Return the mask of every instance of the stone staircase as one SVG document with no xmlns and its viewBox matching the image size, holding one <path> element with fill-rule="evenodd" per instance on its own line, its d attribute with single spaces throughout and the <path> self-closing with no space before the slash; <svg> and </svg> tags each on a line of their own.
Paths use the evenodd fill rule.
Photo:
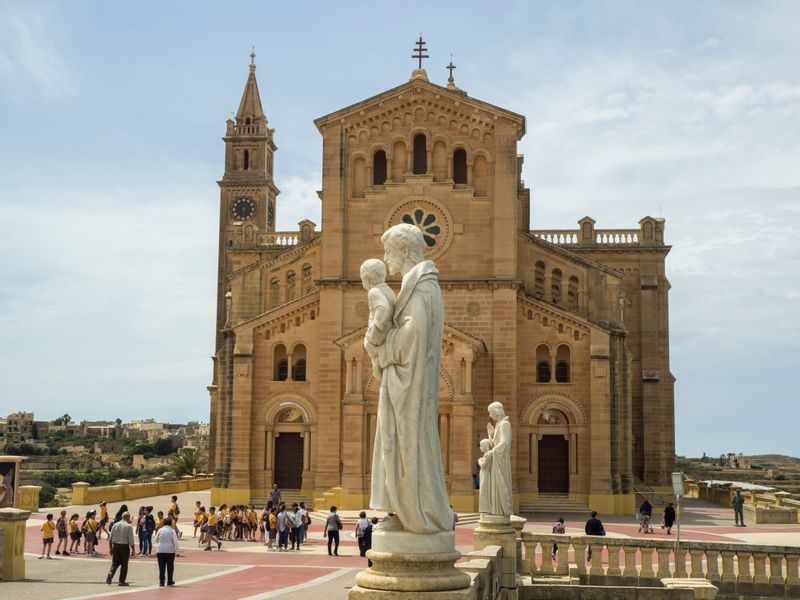
<svg viewBox="0 0 800 600">
<path fill-rule="evenodd" d="M 520 502 L 519 515 L 532 514 L 539 514 L 543 513 L 560 515 L 569 514 L 577 514 L 586 515 L 590 512 L 587 504 L 572 500 L 565 494 L 540 494 L 538 498 L 534 500 Z"/>
<path fill-rule="evenodd" d="M 294 503 L 304 502 L 307 510 L 313 511 L 314 503 L 311 497 L 302 495 L 300 490 L 294 489 L 281 489 L 281 501 L 290 507 Z M 269 499 L 269 495 L 264 497 L 252 497 L 250 503 L 255 505 L 256 509 L 263 509 Z"/>
<path fill-rule="evenodd" d="M 646 497 L 654 508 L 662 509 L 670 502 L 675 502 L 675 496 L 669 493 L 661 493 L 657 492 L 644 482 L 634 476 L 633 481 L 633 489 L 636 496 L 636 505 L 637 509 L 643 502 Z"/>
</svg>

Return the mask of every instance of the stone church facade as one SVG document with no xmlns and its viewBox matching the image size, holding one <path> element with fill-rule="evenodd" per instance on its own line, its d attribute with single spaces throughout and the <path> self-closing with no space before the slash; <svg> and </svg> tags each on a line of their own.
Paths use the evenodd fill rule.
<svg viewBox="0 0 800 600">
<path fill-rule="evenodd" d="M 214 473 L 213 502 L 237 503 L 264 496 L 273 483 L 314 498 L 335 487 L 340 507 L 368 507 L 378 387 L 362 344 L 368 309 L 358 270 L 364 259 L 384 256 L 379 236 L 390 226 L 403 221 L 419 226 L 440 274 L 446 320 L 440 379 L 441 458 L 452 505 L 463 512 L 477 509 L 477 495 L 473 485 L 479 439 L 486 436 L 487 405 L 501 401 L 512 421 L 515 503 L 566 497 L 605 513 L 633 513 L 635 484 L 666 490 L 674 463 L 673 378 L 669 370 L 668 301 L 663 220 L 645 216 L 634 229 L 598 229 L 588 216 L 574 230 L 530 230 L 530 193 L 521 178 L 523 160 L 516 148 L 525 131 L 525 117 L 469 96 L 450 79 L 446 87 L 431 82 L 421 68 L 404 84 L 315 120 L 323 141 L 322 224 L 302 220 L 294 232 L 275 232 L 278 190 L 273 180 L 274 139 L 262 108 L 253 63 L 236 117 L 226 122 L 224 175 L 220 182 L 220 207 L 217 332 L 211 399 L 210 466 Z M 397 292 L 400 280 L 388 281 Z"/>
</svg>

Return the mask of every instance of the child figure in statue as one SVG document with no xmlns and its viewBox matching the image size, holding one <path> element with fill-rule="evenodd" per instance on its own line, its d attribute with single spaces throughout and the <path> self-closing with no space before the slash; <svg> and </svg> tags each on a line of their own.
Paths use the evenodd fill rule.
<svg viewBox="0 0 800 600">
<path fill-rule="evenodd" d="M 369 353 L 371 348 L 367 344 L 374 346 L 379 346 L 383 344 L 392 323 L 396 298 L 394 293 L 385 282 L 386 268 L 384 262 L 378 259 L 368 259 L 361 265 L 360 272 L 363 288 L 368 291 L 368 301 L 369 311 L 368 326 L 365 335 L 365 347 Z M 374 378 L 380 377 L 380 370 L 375 356 L 371 354 Z"/>
</svg>

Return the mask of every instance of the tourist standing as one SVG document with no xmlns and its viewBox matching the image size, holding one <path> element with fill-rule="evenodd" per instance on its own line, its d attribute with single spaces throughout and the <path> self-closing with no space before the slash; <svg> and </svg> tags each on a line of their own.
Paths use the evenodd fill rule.
<svg viewBox="0 0 800 600">
<path fill-rule="evenodd" d="M 666 534 L 671 534 L 671 529 L 676 519 L 676 512 L 672 502 L 670 502 L 664 510 L 663 517 L 663 523 L 662 527 L 666 528 Z"/>
<path fill-rule="evenodd" d="M 364 538 L 367 528 L 370 528 L 370 522 L 364 510 L 359 513 L 359 518 L 355 527 L 355 532 L 359 547 L 360 556 L 365 558 L 367 549 L 366 545 L 366 541 Z"/>
<path fill-rule="evenodd" d="M 145 507 L 141 506 L 138 512 L 135 528 L 135 533 L 138 538 L 139 542 L 139 554 L 144 555 L 145 544 L 144 539 L 144 527 Z"/>
<path fill-rule="evenodd" d="M 370 550 L 372 546 L 372 535 L 374 526 L 378 524 L 378 517 L 373 517 L 369 526 L 365 529 L 364 536 L 364 544 L 366 551 Z M 368 567 L 372 567 L 372 561 L 368 558 Z"/>
<path fill-rule="evenodd" d="M 103 531 L 106 532 L 107 536 L 110 535 L 108 530 L 105 528 L 108 524 L 109 519 L 108 515 L 107 502 L 102 500 L 99 505 L 100 512 L 98 524 L 98 529 L 97 533 L 98 541 L 101 539 Z"/>
<path fill-rule="evenodd" d="M 323 536 L 328 538 L 328 554 L 338 556 L 338 551 L 340 540 L 339 533 L 343 526 L 340 518 L 337 513 L 337 506 L 330 506 L 330 513 L 326 520 Z M 333 553 L 331 552 L 332 548 L 333 543 Z"/>
<path fill-rule="evenodd" d="M 275 546 L 277 539 L 277 534 L 278 530 L 277 523 L 277 516 L 276 507 L 273 506 L 270 511 L 268 518 L 268 541 L 267 550 L 275 550 Z"/>
<path fill-rule="evenodd" d="M 57 555 L 62 554 L 66 556 L 69 556 L 67 537 L 67 520 L 66 516 L 67 514 L 66 510 L 61 510 L 59 519 L 56 522 L 56 528 L 58 541 L 55 554 Z M 61 548 L 63 542 L 63 552 L 60 552 Z"/>
<path fill-rule="evenodd" d="M 299 505 L 297 512 L 298 518 L 298 522 L 296 535 L 298 540 L 298 549 L 301 544 L 305 543 L 305 538 L 306 522 L 307 514 L 303 501 Z"/>
<path fill-rule="evenodd" d="M 79 518 L 79 513 L 74 513 L 70 518 L 68 526 L 69 529 L 70 545 L 69 549 L 70 553 L 79 553 L 80 549 L 79 547 L 81 536 L 80 526 L 78 522 Z"/>
<path fill-rule="evenodd" d="M 165 527 L 161 528 L 155 538 L 156 550 L 159 572 L 159 586 L 163 587 L 165 584 L 165 570 L 166 572 L 166 586 L 172 586 L 175 584 L 174 577 L 174 561 L 176 556 L 179 556 L 179 537 L 173 528 L 171 519 L 168 516 L 165 522 Z"/>
<path fill-rule="evenodd" d="M 142 553 L 146 555 L 152 555 L 152 537 L 156 527 L 155 519 L 152 514 L 153 507 L 148 505 L 145 509 L 145 514 L 143 520 L 143 540 L 144 546 Z"/>
<path fill-rule="evenodd" d="M 96 515 L 95 511 L 89 511 L 83 524 L 84 529 L 85 551 L 88 556 L 96 556 L 95 548 L 98 541 L 97 535 L 98 525 L 97 521 L 94 518 Z"/>
<path fill-rule="evenodd" d="M 278 487 L 277 483 L 275 483 L 270 493 L 270 499 L 275 507 L 279 506 L 281 502 L 281 493 Z"/>
<path fill-rule="evenodd" d="M 110 585 L 116 572 L 117 568 L 120 568 L 119 586 L 129 586 L 126 580 L 129 560 L 131 553 L 135 553 L 135 545 L 134 532 L 131 523 L 131 518 L 130 513 L 126 512 L 121 515 L 121 520 L 116 520 L 112 526 L 109 534 L 109 538 L 112 548 L 112 563 L 111 568 L 106 578 L 106 583 Z"/>
<path fill-rule="evenodd" d="M 745 527 L 744 521 L 743 510 L 745 499 L 741 494 L 741 489 L 737 489 L 731 501 L 734 512 L 735 521 L 735 525 L 738 526 Z"/>
<path fill-rule="evenodd" d="M 280 504 L 278 513 L 276 517 L 278 532 L 278 551 L 288 551 L 288 541 L 290 528 L 289 517 L 284 504 Z"/>
<path fill-rule="evenodd" d="M 169 507 L 168 513 L 168 517 L 170 517 L 172 522 L 171 525 L 180 539 L 182 532 L 178 528 L 177 521 L 178 523 L 178 517 L 180 514 L 180 509 L 177 503 L 178 497 L 174 495 L 171 498 L 171 503 Z"/>
<path fill-rule="evenodd" d="M 595 536 L 605 536 L 606 532 L 602 523 L 597 517 L 597 512 L 592 510 L 590 519 L 585 523 L 585 534 Z M 592 555 L 592 551 L 591 547 L 588 547 L 587 560 L 591 560 Z"/>
<path fill-rule="evenodd" d="M 49 513 L 46 517 L 46 521 L 42 523 L 41 527 L 43 547 L 42 548 L 42 553 L 40 559 L 46 558 L 51 560 L 51 552 L 56 526 L 53 513 Z"/>
</svg>

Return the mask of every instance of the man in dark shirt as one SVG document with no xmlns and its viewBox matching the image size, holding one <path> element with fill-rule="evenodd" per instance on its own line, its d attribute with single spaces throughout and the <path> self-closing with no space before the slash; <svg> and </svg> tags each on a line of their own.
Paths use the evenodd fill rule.
<svg viewBox="0 0 800 600">
<path fill-rule="evenodd" d="M 602 536 L 606 535 L 602 522 L 597 518 L 597 511 L 591 511 L 591 518 L 586 522 L 585 529 L 586 535 Z M 592 556 L 592 551 L 590 546 L 587 553 L 587 561 L 590 561 Z"/>
</svg>

